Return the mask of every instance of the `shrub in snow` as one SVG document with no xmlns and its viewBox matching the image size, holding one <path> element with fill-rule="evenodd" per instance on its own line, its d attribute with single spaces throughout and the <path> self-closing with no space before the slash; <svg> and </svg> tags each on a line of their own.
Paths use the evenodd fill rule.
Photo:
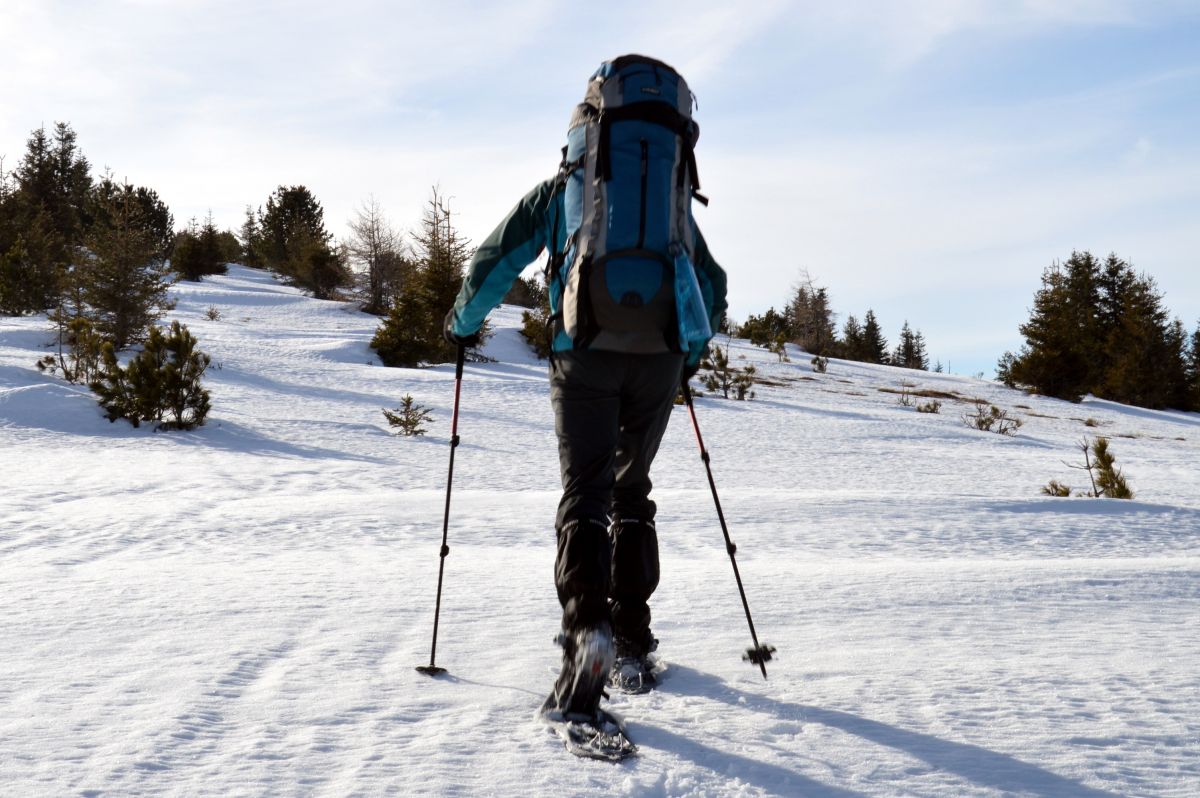
<svg viewBox="0 0 1200 798">
<path fill-rule="evenodd" d="M 823 374 L 827 372 L 828 362 L 828 358 L 820 355 L 812 357 L 811 364 L 815 372 Z"/>
<path fill-rule="evenodd" d="M 1092 490 L 1076 492 L 1077 496 L 1098 498 L 1133 499 L 1134 494 L 1123 474 L 1115 465 L 1115 457 L 1108 447 L 1109 442 L 1107 438 L 1099 437 L 1090 442 L 1086 438 L 1079 443 L 1079 447 L 1084 457 L 1084 465 L 1065 464 L 1070 468 L 1087 471 Z M 1047 495 L 1063 497 L 1071 495 L 1069 487 L 1052 479 L 1041 491 Z"/>
<path fill-rule="evenodd" d="M 1071 491 L 1070 487 L 1053 479 L 1046 485 L 1042 489 L 1042 494 L 1055 497 L 1069 497 Z"/>
<path fill-rule="evenodd" d="M 1013 435 L 1022 425 L 1022 421 L 1009 416 L 1007 411 L 978 398 L 975 402 L 975 411 L 962 416 L 963 421 L 968 427 L 982 431 L 994 432 L 1002 435 Z"/>
<path fill-rule="evenodd" d="M 172 323 L 169 334 L 165 335 L 159 327 L 153 327 L 142 351 L 135 355 L 126 367 L 119 366 L 112 343 L 105 344 L 102 355 L 103 370 L 90 386 L 97 395 L 111 422 L 123 417 L 137 427 L 142 422 L 156 422 L 159 429 L 190 429 L 203 424 L 210 408 L 210 395 L 201 385 L 201 377 L 210 363 L 210 356 L 196 349 L 196 339 L 177 321 Z"/>
<path fill-rule="evenodd" d="M 940 413 L 941 406 L 941 402 L 936 400 L 931 400 L 928 402 L 918 403 L 915 408 L 919 413 L 934 414 Z"/>
<path fill-rule="evenodd" d="M 731 391 L 737 400 L 754 399 L 755 393 L 751 389 L 757 371 L 752 364 L 741 368 L 729 365 L 728 342 L 724 350 L 719 347 L 712 348 L 701 363 L 701 370 L 708 372 L 701 375 L 701 382 L 708 391 L 720 391 L 725 398 L 729 399 Z"/>
<path fill-rule="evenodd" d="M 70 383 L 88 383 L 99 374 L 101 353 L 105 341 L 96 331 L 89 320 L 81 316 L 71 317 L 62 307 L 50 316 L 56 322 L 58 337 L 58 351 L 56 355 L 47 355 L 36 363 L 38 370 L 59 373 Z"/>
<path fill-rule="evenodd" d="M 549 306 L 542 306 L 530 311 L 522 311 L 522 326 L 520 332 L 539 359 L 545 359 L 549 357 L 551 352 L 551 330 L 549 320 Z"/>
<path fill-rule="evenodd" d="M 398 428 L 400 434 L 406 436 L 417 436 L 425 434 L 424 423 L 432 420 L 431 412 L 423 406 L 416 404 L 411 394 L 406 394 L 401 401 L 401 406 L 390 411 L 386 409 L 381 410 L 391 427 Z"/>
<path fill-rule="evenodd" d="M 1132 499 L 1134 495 L 1121 471 L 1115 465 L 1115 456 L 1108 450 L 1108 438 L 1098 437 L 1092 442 L 1091 451 L 1096 471 L 1094 485 L 1096 495 L 1119 499 Z"/>
<path fill-rule="evenodd" d="M 777 355 L 779 362 L 791 362 L 786 351 L 786 334 L 780 333 L 775 338 L 767 347 L 769 351 Z M 816 358 L 814 358 L 814 368 L 816 365 Z M 821 372 L 825 371 L 822 367 Z"/>
<path fill-rule="evenodd" d="M 198 228 L 194 220 L 176 236 L 175 245 L 171 258 L 171 265 L 180 278 L 191 281 L 200 281 L 203 276 L 227 273 L 227 267 L 218 232 L 210 214 L 206 219 L 203 225 Z"/>
</svg>

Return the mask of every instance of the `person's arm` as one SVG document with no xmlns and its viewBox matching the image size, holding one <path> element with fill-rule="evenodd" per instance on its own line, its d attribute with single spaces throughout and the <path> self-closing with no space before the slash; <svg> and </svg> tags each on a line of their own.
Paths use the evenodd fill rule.
<svg viewBox="0 0 1200 798">
<path fill-rule="evenodd" d="M 456 336 L 467 337 L 479 330 L 488 313 L 499 305 L 522 270 L 536 259 L 546 243 L 546 221 L 555 183 L 552 178 L 538 185 L 517 203 L 507 216 L 476 250 L 453 308 L 454 321 L 450 328 Z"/>
<path fill-rule="evenodd" d="M 718 330 L 722 318 L 727 308 L 727 280 L 725 272 L 713 258 L 698 227 L 694 227 L 695 236 L 694 240 L 695 270 L 705 308 L 708 314 L 711 330 L 715 334 Z M 697 365 L 709 341 L 695 343 L 690 347 L 687 360 L 689 366 Z"/>
</svg>

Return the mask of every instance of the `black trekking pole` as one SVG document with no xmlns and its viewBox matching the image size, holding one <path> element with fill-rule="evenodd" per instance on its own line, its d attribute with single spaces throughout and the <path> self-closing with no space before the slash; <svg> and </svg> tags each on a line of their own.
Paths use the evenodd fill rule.
<svg viewBox="0 0 1200 798">
<path fill-rule="evenodd" d="M 770 660 L 776 650 L 774 646 L 759 643 L 751 615 L 739 570 L 735 558 L 736 546 L 731 539 L 718 495 L 712 472 L 709 453 L 705 447 L 697 421 L 692 394 L 686 379 L 682 383 L 682 392 L 689 411 L 702 459 L 705 465 L 708 479 L 726 544 L 726 549 L 730 559 L 754 646 L 745 652 L 743 659 L 759 666 L 765 680 L 767 676 L 765 663 Z"/>
<path fill-rule="evenodd" d="M 436 676 L 446 671 L 436 665 L 436 653 L 438 626 L 439 622 L 445 560 L 449 552 L 447 543 L 451 493 L 453 477 L 455 451 L 460 442 L 457 429 L 460 396 L 464 365 L 466 346 L 459 344 L 457 350 L 454 402 L 452 415 L 451 444 L 445 505 L 442 542 L 440 550 L 440 557 L 437 592 L 430 661 L 429 665 L 417 666 L 415 670 L 430 676 Z"/>
</svg>

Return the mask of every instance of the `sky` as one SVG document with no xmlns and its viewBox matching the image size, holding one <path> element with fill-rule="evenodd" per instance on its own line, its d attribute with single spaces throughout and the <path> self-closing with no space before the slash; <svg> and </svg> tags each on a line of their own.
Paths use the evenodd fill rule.
<svg viewBox="0 0 1200 798">
<path fill-rule="evenodd" d="M 1200 319 L 1200 3 L 1181 0 L 882 0 L 875 2 L 614 2 L 603 5 L 527 0 L 499 3 L 276 0 L 4 0 L 0 5 L 0 153 L 11 170 L 34 127 L 69 121 L 94 168 L 157 190 L 181 225 L 211 213 L 219 226 L 234 228 L 279 185 L 306 185 L 324 206 L 328 228 L 340 239 L 357 208 L 373 196 L 397 228 L 415 228 L 433 185 L 450 198 L 460 232 L 479 243 L 532 185 L 555 171 L 571 111 L 600 62 L 630 51 L 650 55 L 678 67 L 697 96 L 699 174 L 712 205 L 695 211 L 713 254 L 729 274 L 730 315 L 736 320 L 782 305 L 804 275 L 828 289 L 840 320 L 873 309 L 893 344 L 904 320 L 924 334 L 931 358 L 959 374 L 991 373 L 1001 353 L 1015 349 L 1043 270 L 1077 250 L 1117 254 L 1156 280 L 1168 306 L 1192 331 Z"/>
</svg>

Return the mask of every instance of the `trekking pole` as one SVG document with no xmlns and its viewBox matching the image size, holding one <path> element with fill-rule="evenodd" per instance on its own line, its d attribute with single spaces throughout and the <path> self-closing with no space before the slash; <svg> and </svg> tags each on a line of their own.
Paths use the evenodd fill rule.
<svg viewBox="0 0 1200 798">
<path fill-rule="evenodd" d="M 461 388 L 465 358 L 466 347 L 459 343 L 457 352 L 454 402 L 453 406 L 448 480 L 447 481 L 442 542 L 440 550 L 440 559 L 430 662 L 428 666 L 417 666 L 415 670 L 430 676 L 436 676 L 445 672 L 445 669 L 437 666 L 435 661 L 445 559 L 450 551 L 447 543 L 451 493 L 453 477 L 455 451 L 460 442 L 457 429 Z"/>
<path fill-rule="evenodd" d="M 708 479 L 726 544 L 726 549 L 730 559 L 754 646 L 745 652 L 742 659 L 758 665 L 765 680 L 767 676 L 765 663 L 771 659 L 776 650 L 774 646 L 759 643 L 751 615 L 739 570 L 735 558 L 736 546 L 731 539 L 718 495 L 712 472 L 709 453 L 705 447 L 697 421 L 692 394 L 688 384 L 685 379 L 682 384 L 682 392 L 689 411 L 702 459 L 705 465 Z"/>
</svg>

